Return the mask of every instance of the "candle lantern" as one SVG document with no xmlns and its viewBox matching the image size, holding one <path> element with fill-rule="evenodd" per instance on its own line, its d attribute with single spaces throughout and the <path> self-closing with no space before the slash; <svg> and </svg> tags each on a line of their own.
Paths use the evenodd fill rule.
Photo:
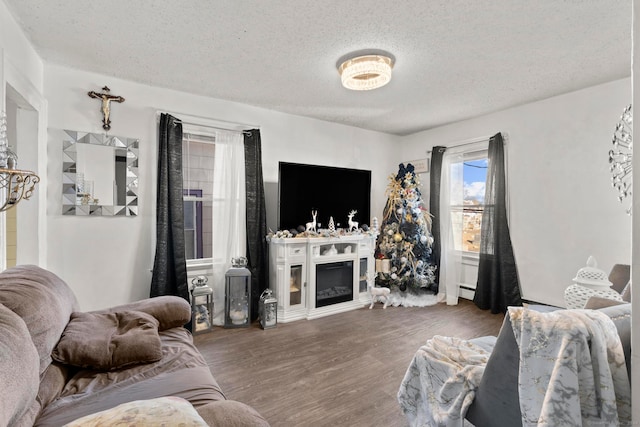
<svg viewBox="0 0 640 427">
<path fill-rule="evenodd" d="M 245 257 L 232 258 L 232 267 L 225 273 L 225 319 L 224 328 L 247 327 L 250 325 L 251 310 L 251 304 L 250 300 L 251 292 L 251 273 L 246 267 L 247 261 Z"/>
<path fill-rule="evenodd" d="M 197 334 L 211 331 L 213 328 L 213 314 L 214 310 L 213 295 L 213 289 L 206 285 L 208 280 L 206 276 L 197 276 L 192 281 L 193 286 L 191 291 L 192 325 L 192 333 Z"/>
<path fill-rule="evenodd" d="M 277 323 L 277 299 L 273 297 L 271 289 L 266 289 L 262 292 L 259 303 L 259 312 L 260 322 L 262 329 L 267 329 L 271 328 L 276 327 Z"/>
</svg>

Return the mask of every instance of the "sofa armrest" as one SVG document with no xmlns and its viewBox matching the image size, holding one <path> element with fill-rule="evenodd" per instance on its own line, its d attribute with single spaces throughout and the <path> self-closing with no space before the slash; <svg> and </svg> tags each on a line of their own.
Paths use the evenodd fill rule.
<svg viewBox="0 0 640 427">
<path fill-rule="evenodd" d="M 185 299 L 175 296 L 157 296 L 159 297 L 149 298 L 130 303 L 117 306 L 106 309 L 93 311 L 90 313 L 109 313 L 125 311 L 140 311 L 148 314 L 156 318 L 159 322 L 158 331 L 170 329 L 170 328 L 183 326 L 191 320 L 191 306 Z"/>
<path fill-rule="evenodd" d="M 213 427 L 217 426 L 232 427 L 270 427 L 269 423 L 253 408 L 243 403 L 232 400 L 222 400 L 213 402 L 202 406 L 196 407 L 198 414 L 206 421 L 208 425 Z"/>
<path fill-rule="evenodd" d="M 596 309 L 604 313 L 610 317 L 616 327 L 622 346 L 625 357 L 626 365 L 629 378 L 631 381 L 631 304 L 627 303 L 608 300 L 604 301 L 595 297 L 591 297 L 586 304 L 591 308 Z"/>
</svg>

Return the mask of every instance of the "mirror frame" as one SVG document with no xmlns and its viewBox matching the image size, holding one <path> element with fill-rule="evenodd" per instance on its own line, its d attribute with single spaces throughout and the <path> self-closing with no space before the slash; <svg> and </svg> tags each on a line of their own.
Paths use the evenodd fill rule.
<svg viewBox="0 0 640 427">
<path fill-rule="evenodd" d="M 138 192 L 139 176 L 138 169 L 139 147 L 139 139 L 102 134 L 69 130 L 63 130 L 62 143 L 62 215 L 89 216 L 138 216 Z M 114 168 L 115 166 L 115 149 L 122 148 L 127 150 L 126 189 L 126 205 L 100 204 L 77 204 L 76 174 L 77 170 L 77 143 L 98 145 L 114 149 Z"/>
</svg>

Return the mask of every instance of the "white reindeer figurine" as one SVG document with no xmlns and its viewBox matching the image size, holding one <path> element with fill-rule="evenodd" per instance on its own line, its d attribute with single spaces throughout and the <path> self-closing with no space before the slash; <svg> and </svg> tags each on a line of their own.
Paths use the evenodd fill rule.
<svg viewBox="0 0 640 427">
<path fill-rule="evenodd" d="M 386 309 L 389 303 L 390 289 L 385 287 L 375 287 L 370 281 L 368 284 L 368 288 L 371 295 L 371 303 L 369 309 L 372 309 L 376 301 L 383 302 L 383 309 Z"/>
<path fill-rule="evenodd" d="M 306 223 L 306 230 L 304 231 L 312 231 L 317 232 L 316 225 L 317 224 L 316 220 L 317 214 L 317 210 L 312 210 L 311 214 L 312 212 L 313 221 L 309 222 Z"/>
<path fill-rule="evenodd" d="M 358 223 L 357 221 L 353 221 L 353 219 L 354 215 L 358 212 L 356 210 L 352 210 L 348 215 L 348 219 L 349 231 L 356 230 L 358 229 Z"/>
</svg>

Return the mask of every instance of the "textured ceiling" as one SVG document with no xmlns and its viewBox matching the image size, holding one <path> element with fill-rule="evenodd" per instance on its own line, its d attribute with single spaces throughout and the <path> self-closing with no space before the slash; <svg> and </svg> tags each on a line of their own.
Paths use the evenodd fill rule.
<svg viewBox="0 0 640 427">
<path fill-rule="evenodd" d="M 631 0 L 483 0 L 405 0 L 401 1 L 321 0 L 177 0 L 169 1 L 93 0 L 4 0 L 42 58 L 47 62 L 139 82 L 398 135 L 404 135 L 631 75 Z M 336 67 L 337 61 L 349 53 L 371 49 L 389 51 L 396 59 L 392 82 L 376 91 L 354 92 L 341 87 Z"/>
</svg>

